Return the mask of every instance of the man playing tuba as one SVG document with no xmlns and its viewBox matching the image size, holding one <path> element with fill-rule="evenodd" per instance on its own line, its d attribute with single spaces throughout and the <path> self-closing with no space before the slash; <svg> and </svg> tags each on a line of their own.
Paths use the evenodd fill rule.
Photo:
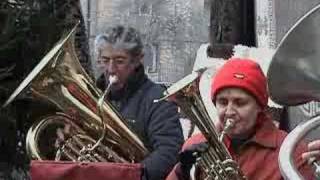
<svg viewBox="0 0 320 180">
<path fill-rule="evenodd" d="M 277 180 L 282 179 L 277 159 L 281 145 L 287 133 L 277 128 L 270 117 L 266 112 L 268 98 L 267 89 L 267 81 L 259 65 L 252 60 L 244 59 L 229 59 L 216 74 L 213 79 L 211 92 L 213 101 L 218 113 L 219 122 L 217 126 L 218 131 L 225 133 L 223 141 L 234 160 L 238 163 L 245 176 L 250 180 Z M 190 170 L 192 166 L 196 161 L 207 149 L 206 140 L 202 134 L 198 134 L 187 140 L 180 155 L 180 161 L 175 167 L 168 177 L 167 180 L 179 179 L 181 180 L 190 178 Z M 305 160 L 300 155 L 307 150 L 307 145 L 302 143 L 298 145 L 294 154 L 294 160 L 298 169 L 303 174 L 306 179 L 313 179 L 312 171 Z M 201 170 L 198 170 L 195 176 L 199 179 L 204 179 Z M 223 130 L 227 123 L 230 126 L 229 130 Z"/>
<path fill-rule="evenodd" d="M 103 72 L 97 83 L 98 87 L 104 90 L 109 83 L 109 76 L 115 77 L 116 81 L 112 84 L 110 92 L 107 98 L 127 121 L 128 124 L 137 134 L 151 153 L 141 162 L 144 166 L 143 179 L 154 180 L 163 180 L 173 167 L 177 160 L 177 156 L 183 142 L 183 137 L 177 107 L 171 102 L 163 101 L 155 103 L 152 101 L 161 98 L 164 88 L 156 84 L 149 79 L 145 73 L 142 61 L 144 55 L 143 50 L 143 45 L 139 33 L 133 28 L 120 26 L 116 26 L 109 29 L 96 37 L 95 48 L 97 55 L 97 63 L 99 67 Z"/>
</svg>

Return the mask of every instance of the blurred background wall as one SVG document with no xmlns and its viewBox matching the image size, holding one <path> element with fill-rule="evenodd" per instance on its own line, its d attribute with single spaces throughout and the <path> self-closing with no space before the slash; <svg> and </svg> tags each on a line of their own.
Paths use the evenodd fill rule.
<svg viewBox="0 0 320 180">
<path fill-rule="evenodd" d="M 92 59 L 92 68 L 95 73 L 95 77 L 100 73 L 96 71 L 94 58 L 93 45 L 94 39 L 97 34 L 103 33 L 105 29 L 111 26 L 119 24 L 131 26 L 136 28 L 142 33 L 145 45 L 145 54 L 144 63 L 146 67 L 146 72 L 153 81 L 169 84 L 175 82 L 191 72 L 197 49 L 201 44 L 208 41 L 209 9 L 208 0 L 107 0 L 109 1 L 101 0 L 90 1 L 88 0 L 82 0 L 81 2 L 89 39 L 90 47 L 90 52 Z"/>
</svg>

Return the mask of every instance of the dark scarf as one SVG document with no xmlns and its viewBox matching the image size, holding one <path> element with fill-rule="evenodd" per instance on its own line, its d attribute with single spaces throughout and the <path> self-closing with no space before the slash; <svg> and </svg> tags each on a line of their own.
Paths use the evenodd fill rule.
<svg viewBox="0 0 320 180">
<path fill-rule="evenodd" d="M 117 90 L 111 89 L 111 91 L 108 97 L 109 100 L 114 101 L 121 101 L 126 100 L 132 96 L 140 87 L 147 79 L 147 77 L 145 74 L 143 65 L 139 65 L 135 70 L 135 71 L 131 77 L 130 75 L 127 82 L 125 85 L 121 90 Z M 108 81 L 109 78 L 107 77 L 110 75 L 106 75 L 102 74 L 98 79 L 96 84 L 99 89 L 104 90 L 107 86 L 109 82 Z"/>
<path fill-rule="evenodd" d="M 240 149 L 242 146 L 243 145 L 249 140 L 247 139 L 233 138 L 232 140 L 231 138 L 231 143 L 230 145 L 232 150 L 236 153 L 237 153 L 241 150 Z"/>
</svg>

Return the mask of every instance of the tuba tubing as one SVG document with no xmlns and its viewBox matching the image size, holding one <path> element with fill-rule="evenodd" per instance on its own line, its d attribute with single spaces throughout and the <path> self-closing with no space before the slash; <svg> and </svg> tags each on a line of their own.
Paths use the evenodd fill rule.
<svg viewBox="0 0 320 180">
<path fill-rule="evenodd" d="M 269 95 L 271 99 L 275 102 L 281 105 L 292 106 L 301 105 L 313 101 L 320 101 L 320 75 L 319 71 L 320 65 L 319 61 L 320 53 L 319 49 L 320 45 L 319 37 L 320 37 L 319 25 L 320 19 L 320 4 L 317 4 L 297 21 L 284 36 L 280 42 L 272 59 L 267 74 Z M 293 163 L 292 156 L 297 143 L 312 129 L 320 125 L 320 117 L 318 116 L 300 123 L 286 137 L 280 149 L 278 161 L 279 163 L 280 171 L 285 179 L 301 180 L 303 178 Z M 316 168 L 315 176 L 318 176 L 320 171 L 319 165 L 314 160 L 313 164 Z"/>
<path fill-rule="evenodd" d="M 278 159 L 280 171 L 283 177 L 287 180 L 304 180 L 303 176 L 301 175 L 295 166 L 292 158 L 294 150 L 297 144 L 308 132 L 317 127 L 320 126 L 320 116 L 316 116 L 316 117 L 301 123 L 296 127 L 287 135 L 282 144 L 279 153 L 279 157 Z"/>
<path fill-rule="evenodd" d="M 101 91 L 97 88 L 92 80 L 82 67 L 76 55 L 74 48 L 73 39 L 77 25 L 73 29 L 62 38 L 44 57 L 22 82 L 7 100 L 3 106 L 4 107 L 11 103 L 22 93 L 28 92 L 31 96 L 32 100 L 44 102 L 50 107 L 54 107 L 54 111 L 46 115 L 41 119 L 32 121 L 33 124 L 28 132 L 26 142 L 27 148 L 30 158 L 41 160 L 52 160 L 59 156 L 63 156 L 63 160 L 82 161 L 134 162 L 140 162 L 149 153 L 141 140 L 130 128 L 126 122 L 111 104 L 107 102 L 103 102 L 102 106 L 98 107 L 98 101 L 102 95 Z M 57 137 L 56 129 L 65 127 L 67 124 L 71 126 L 71 134 L 58 151 L 47 141 L 54 142 Z"/>
</svg>

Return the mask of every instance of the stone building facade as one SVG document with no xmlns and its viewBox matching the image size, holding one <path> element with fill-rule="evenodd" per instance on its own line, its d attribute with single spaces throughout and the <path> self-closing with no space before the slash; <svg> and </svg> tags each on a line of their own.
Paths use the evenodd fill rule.
<svg viewBox="0 0 320 180">
<path fill-rule="evenodd" d="M 136 28 L 142 33 L 145 46 L 145 57 L 144 62 L 146 71 L 150 78 L 157 82 L 170 84 L 175 82 L 183 77 L 191 71 L 198 47 L 203 43 L 207 42 L 208 38 L 209 12 L 208 0 L 117 0 L 81 0 L 82 7 L 87 26 L 90 45 L 90 49 L 92 60 L 92 66 L 93 72 L 96 72 L 95 76 L 99 75 L 95 68 L 93 45 L 94 39 L 96 35 L 103 32 L 107 27 L 118 24 L 128 25 Z"/>
<path fill-rule="evenodd" d="M 258 19 L 257 24 L 258 45 L 265 47 L 271 48 L 275 49 L 279 44 L 283 38 L 293 25 L 305 14 L 310 10 L 314 8 L 316 5 L 320 4 L 320 0 L 275 0 L 261 1 L 255 0 L 262 6 L 257 8 Z M 301 121 L 307 120 L 320 114 L 320 103 L 312 101 L 312 102 L 304 104 L 297 106 L 290 106 L 284 107 L 285 111 L 285 115 L 283 119 L 285 125 L 284 129 L 286 129 L 289 131 L 296 127 Z M 320 128 L 316 128 L 306 134 L 305 140 L 318 139 L 320 130 Z M 306 32 L 308 31 L 306 28 Z"/>
<path fill-rule="evenodd" d="M 93 46 L 93 41 L 96 35 L 100 33 L 109 26 L 117 24 L 123 24 L 132 26 L 140 30 L 143 34 L 146 47 L 146 56 L 145 63 L 147 72 L 152 79 L 158 82 L 165 82 L 172 83 L 178 80 L 191 71 L 195 57 L 196 51 L 202 43 L 208 42 L 208 28 L 210 20 L 209 0 L 107 0 L 81 0 L 83 14 L 85 18 L 86 25 L 89 38 L 93 72 L 96 72 L 95 68 Z M 257 46 L 267 48 L 275 49 L 282 38 L 292 25 L 305 13 L 320 2 L 320 0 L 269 0 L 265 1 L 255 0 L 255 8 L 256 14 L 255 19 Z"/>
<path fill-rule="evenodd" d="M 196 55 L 197 50 L 201 44 L 208 42 L 208 32 L 210 21 L 209 0 L 107 0 L 81 0 L 83 13 L 85 18 L 90 44 L 92 64 L 92 69 L 96 72 L 95 67 L 93 47 L 93 42 L 96 35 L 103 32 L 103 30 L 109 26 L 117 24 L 124 24 L 132 26 L 138 29 L 142 32 L 144 38 L 146 50 L 146 57 L 144 61 L 148 75 L 152 79 L 157 82 L 169 84 L 176 82 L 187 74 L 191 72 Z M 315 6 L 320 3 L 320 0 L 269 0 L 263 1 L 259 0 L 255 0 L 255 18 L 256 46 L 259 48 L 266 48 L 274 51 L 286 33 L 299 18 Z M 301 120 L 320 113 L 319 103 L 310 103 L 297 107 L 292 107 L 288 108 L 288 114 L 289 118 L 293 123 L 292 127 L 295 127 Z M 296 118 L 290 118 L 291 116 Z"/>
<path fill-rule="evenodd" d="M 270 48 L 275 49 L 288 30 L 293 26 L 298 19 L 318 4 L 320 3 L 320 0 L 265 0 L 267 1 L 256 0 L 256 23 L 257 43 L 258 47 L 266 47 Z"/>
</svg>

